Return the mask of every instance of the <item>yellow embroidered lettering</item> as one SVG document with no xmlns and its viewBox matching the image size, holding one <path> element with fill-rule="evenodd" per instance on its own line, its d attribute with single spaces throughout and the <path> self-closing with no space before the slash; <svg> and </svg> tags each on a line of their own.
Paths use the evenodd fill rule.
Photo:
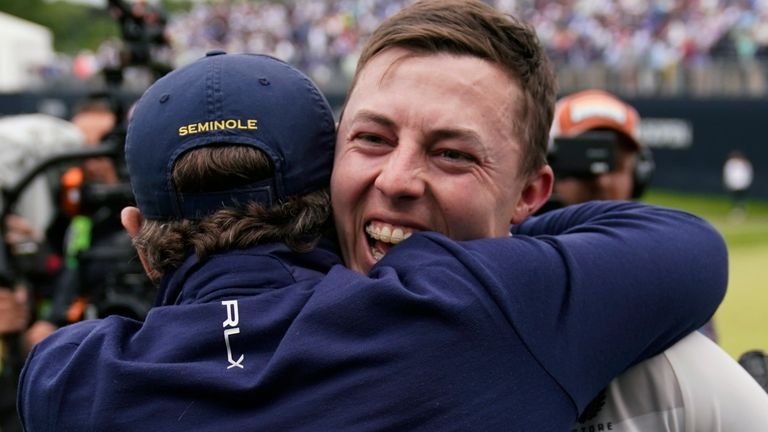
<svg viewBox="0 0 768 432">
<path fill-rule="evenodd" d="M 203 122 L 194 123 L 179 127 L 178 131 L 178 135 L 181 136 L 211 131 L 230 129 L 253 130 L 258 130 L 258 121 L 255 119 L 222 119 L 220 120 L 211 120 Z"/>
</svg>

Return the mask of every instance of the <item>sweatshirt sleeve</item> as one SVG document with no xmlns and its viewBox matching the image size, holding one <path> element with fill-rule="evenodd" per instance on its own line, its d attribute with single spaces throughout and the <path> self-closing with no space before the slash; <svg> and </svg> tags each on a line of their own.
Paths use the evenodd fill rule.
<svg viewBox="0 0 768 432">
<path fill-rule="evenodd" d="M 70 382 L 86 379 L 77 372 L 87 370 L 89 366 L 74 363 L 81 341 L 90 334 L 99 320 L 89 320 L 73 324 L 58 330 L 33 347 L 27 357 L 20 375 L 17 397 L 17 409 L 23 428 L 26 432 L 83 430 L 78 428 L 68 426 L 61 422 L 61 414 L 65 413 L 69 422 L 86 419 L 91 414 L 86 410 L 74 410 L 64 402 L 74 400 L 83 406 L 92 406 L 93 387 L 89 385 L 71 387 Z M 84 391 L 88 396 L 77 394 Z M 90 361 L 92 357 L 85 361 Z"/>
<path fill-rule="evenodd" d="M 421 256 L 447 249 L 453 260 L 453 272 L 466 271 L 464 277 L 472 277 L 492 301 L 535 358 L 569 393 L 580 410 L 613 378 L 629 367 L 662 351 L 707 321 L 713 314 L 724 296 L 727 283 L 727 251 L 722 238 L 712 226 L 700 218 L 681 211 L 629 202 L 593 202 L 551 212 L 514 227 L 510 238 L 453 242 L 437 234 L 416 235 Z M 401 257 L 404 261 L 419 262 L 419 255 Z M 419 273 L 428 278 L 429 271 L 422 266 Z"/>
</svg>

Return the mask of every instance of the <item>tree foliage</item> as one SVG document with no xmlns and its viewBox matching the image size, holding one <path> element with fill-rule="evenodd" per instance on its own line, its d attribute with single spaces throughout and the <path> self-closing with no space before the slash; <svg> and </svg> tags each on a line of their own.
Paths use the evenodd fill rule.
<svg viewBox="0 0 768 432">
<path fill-rule="evenodd" d="M 0 10 L 11 15 L 39 24 L 48 28 L 52 31 L 54 39 L 54 49 L 59 52 L 74 53 L 82 49 L 88 49 L 95 50 L 101 42 L 109 38 L 119 36 L 118 26 L 106 8 L 101 9 L 79 4 L 61 1 L 25 0 L 3 0 L 0 4 Z"/>
<path fill-rule="evenodd" d="M 108 10 L 104 1 L 105 6 L 100 8 L 72 2 L 57 0 L 1 0 L 0 5 L 0 11 L 45 26 L 52 31 L 54 38 L 54 49 L 59 52 L 70 53 L 75 53 L 83 49 L 95 50 L 103 40 L 120 36 L 119 26 Z M 190 7 L 189 1 L 181 1 L 177 0 L 172 2 L 168 1 L 161 2 L 165 10 L 175 10 L 186 9 Z"/>
</svg>

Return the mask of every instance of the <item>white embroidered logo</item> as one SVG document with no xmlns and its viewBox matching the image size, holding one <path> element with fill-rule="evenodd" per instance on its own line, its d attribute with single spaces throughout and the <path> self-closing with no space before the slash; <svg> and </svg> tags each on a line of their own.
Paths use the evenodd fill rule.
<svg viewBox="0 0 768 432">
<path fill-rule="evenodd" d="M 223 322 L 224 332 L 224 337 L 226 345 L 229 364 L 228 369 L 234 367 L 245 368 L 242 364 L 245 356 L 241 354 L 238 360 L 236 362 L 233 358 L 230 341 L 230 337 L 240 333 L 239 324 L 238 300 L 230 300 L 220 302 L 227 308 L 227 319 Z"/>
</svg>

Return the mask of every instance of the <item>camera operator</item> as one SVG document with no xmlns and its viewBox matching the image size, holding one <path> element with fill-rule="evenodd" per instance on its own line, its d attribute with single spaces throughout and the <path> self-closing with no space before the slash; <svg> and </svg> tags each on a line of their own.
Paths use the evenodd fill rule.
<svg viewBox="0 0 768 432">
<path fill-rule="evenodd" d="M 641 144 L 638 138 L 639 114 L 634 108 L 611 94 L 598 90 L 586 90 L 562 98 L 557 103 L 553 128 L 551 132 L 552 146 L 550 153 L 550 161 L 557 177 L 553 192 L 564 206 L 594 200 L 627 200 L 640 198 L 651 178 L 654 166 L 650 150 Z"/>
<path fill-rule="evenodd" d="M 736 389 L 742 393 L 740 397 L 759 399 L 751 383 L 746 382 L 732 358 L 715 344 L 714 328 L 711 319 L 700 331 L 688 336 L 665 352 L 627 371 L 611 383 L 587 408 L 580 418 L 577 430 L 598 430 L 599 426 L 633 413 L 644 413 L 648 426 L 658 419 L 660 425 L 671 419 L 672 430 L 681 430 L 693 423 L 693 430 L 726 430 L 755 420 L 749 403 L 730 404 L 724 397 Z M 641 143 L 638 133 L 640 117 L 636 109 L 612 94 L 599 90 L 585 90 L 564 97 L 557 102 L 553 122 L 549 160 L 556 177 L 553 194 L 557 198 L 549 204 L 549 209 L 595 200 L 633 200 L 641 197 L 653 173 L 654 165 L 650 150 Z M 719 376 L 709 380 L 710 370 L 718 370 Z M 712 407 L 717 407 L 720 416 L 711 416 Z M 649 404 L 637 401 L 654 401 Z"/>
<path fill-rule="evenodd" d="M 86 316 L 85 306 L 92 305 L 92 316 L 114 313 L 105 309 L 118 305 L 107 297 L 113 295 L 116 288 L 122 288 L 121 271 L 126 268 L 134 257 L 129 238 L 122 229 L 119 212 L 122 206 L 133 202 L 132 194 L 122 172 L 122 160 L 118 157 L 99 157 L 86 159 L 76 166 L 70 168 L 61 176 L 60 189 L 61 207 L 57 218 L 48 231 L 48 240 L 53 248 L 62 258 L 62 268 L 54 284 L 51 305 L 44 321 L 35 323 L 28 333 L 30 346 L 36 343 L 56 326 L 80 320 Z M 120 132 L 122 128 L 114 109 L 106 99 L 94 99 L 83 104 L 72 121 L 86 132 L 86 146 L 121 145 L 124 138 Z M 124 299 L 131 307 L 120 313 L 131 313 L 134 318 L 143 318 L 146 300 L 141 292 L 133 292 L 132 287 L 125 287 L 129 297 L 137 293 L 138 299 Z M 44 329 L 37 333 L 38 326 Z"/>
<path fill-rule="evenodd" d="M 61 326 L 87 317 L 85 307 L 90 304 L 92 315 L 122 314 L 141 319 L 151 300 L 146 293 L 152 286 L 141 272 L 128 236 L 121 227 L 119 210 L 132 202 L 132 194 L 123 177 L 119 154 L 118 157 L 89 157 L 66 169 L 58 179 L 62 169 L 48 170 L 33 181 L 45 184 L 44 190 L 26 189 L 17 205 L 11 206 L 15 212 L 6 216 L 3 234 L 15 280 L 0 280 L 0 334 L 3 338 L 0 388 L 0 432 L 19 430 L 15 423 L 15 390 L 18 373 L 28 350 Z M 6 142 L 17 148 L 31 148 L 38 153 L 22 155 L 27 159 L 43 159 L 53 154 L 65 154 L 76 147 L 93 148 L 112 144 L 115 139 L 122 145 L 121 126 L 113 103 L 107 96 L 95 95 L 79 104 L 69 122 L 41 115 L 14 116 L 14 131 L 19 137 L 18 142 Z M 53 195 L 60 200 L 58 208 L 48 208 L 43 205 Z M 24 171 L 31 168 L 17 161 L 2 159 L 2 165 L 15 164 Z M 133 277 L 133 282 L 124 284 L 125 277 Z M 26 198 L 31 191 L 35 193 L 31 200 Z M 25 206 L 25 201 L 32 201 L 32 206 Z M 45 132 L 55 127 L 57 132 Z"/>
<path fill-rule="evenodd" d="M 119 154 L 117 160 L 111 157 L 90 157 L 64 172 L 59 181 L 56 174 L 49 172 L 32 180 L 13 207 L 14 212 L 2 220 L 4 237 L 3 263 L 11 267 L 0 272 L 0 376 L 0 432 L 22 430 L 16 418 L 15 399 L 18 374 L 28 350 L 62 325 L 95 315 L 100 316 L 116 313 L 141 319 L 151 303 L 151 285 L 141 269 L 132 246 L 120 223 L 120 209 L 132 203 L 132 194 L 124 174 Z M 120 63 L 103 70 L 110 94 L 90 98 L 78 106 L 70 122 L 41 114 L 21 115 L 0 119 L 7 127 L 0 128 L 14 152 L 3 150 L 0 160 L 0 185 L 15 180 L 8 177 L 10 172 L 23 172 L 31 167 L 25 161 L 35 161 L 85 145 L 94 148 L 104 144 L 117 144 L 121 149 L 124 139 L 123 111 L 117 97 L 126 66 L 147 67 L 156 79 L 169 71 L 170 48 L 165 32 L 166 19 L 160 10 L 142 0 L 129 3 L 119 0 L 109 0 L 109 9 L 118 20 L 124 43 Z M 55 209 L 50 198 L 59 194 L 60 205 Z"/>
<path fill-rule="evenodd" d="M 84 311 L 71 308 L 73 302 L 78 298 L 101 290 L 114 279 L 114 269 L 120 266 L 125 256 L 87 261 L 84 254 L 102 248 L 131 250 L 129 242 L 120 225 L 119 208 L 131 202 L 130 190 L 126 188 L 113 157 L 95 157 L 86 159 L 64 171 L 57 187 L 60 204 L 47 228 L 43 230 L 29 218 L 29 212 L 9 215 L 6 219 L 6 239 L 17 271 L 34 289 L 32 314 L 34 323 L 24 334 L 25 348 L 31 347 L 61 325 L 81 319 Z M 115 110 L 109 100 L 100 95 L 80 103 L 70 123 L 78 132 L 84 147 L 98 147 L 120 128 Z M 93 190 L 105 191 L 95 200 Z M 119 265 L 110 263 L 119 260 Z"/>
<path fill-rule="evenodd" d="M 610 93 L 600 90 L 590 89 L 565 96 L 557 102 L 551 135 L 552 143 L 549 158 L 556 176 L 553 194 L 555 201 L 550 207 L 569 205 L 595 200 L 627 200 L 640 199 L 651 179 L 655 167 L 651 151 L 640 140 L 638 136 L 640 117 L 636 109 Z M 700 331 L 717 343 L 717 335 L 713 321 L 709 321 Z"/>
<path fill-rule="evenodd" d="M 4 209 L 14 203 L 13 214 L 9 214 L 1 221 L 4 225 L 2 241 L 2 268 L 0 272 L 0 429 L 4 432 L 21 430 L 15 412 L 16 381 L 28 347 L 24 341 L 29 322 L 34 318 L 36 299 L 43 290 L 36 289 L 50 283 L 58 269 L 54 259 L 50 262 L 45 259 L 49 252 L 45 250 L 44 231 L 50 223 L 55 211 L 50 180 L 41 175 L 31 181 L 13 203 L 7 201 L 4 193 L 0 203 Z M 41 160 L 51 154 L 74 150 L 83 146 L 85 140 L 84 131 L 71 122 L 44 113 L 10 115 L 0 118 L 0 185 L 8 187 Z M 14 268 L 8 268 L 9 258 L 13 258 Z"/>
</svg>

